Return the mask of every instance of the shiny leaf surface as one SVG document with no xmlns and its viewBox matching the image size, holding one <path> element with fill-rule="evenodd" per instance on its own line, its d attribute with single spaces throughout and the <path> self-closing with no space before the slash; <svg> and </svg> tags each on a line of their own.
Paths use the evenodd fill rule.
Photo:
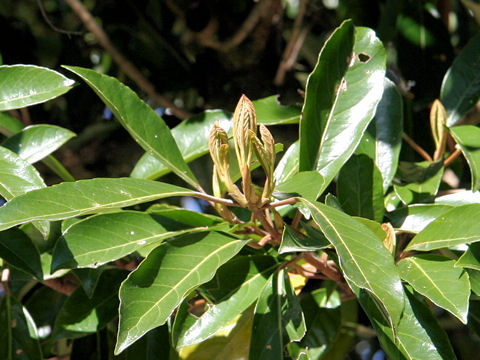
<svg viewBox="0 0 480 360">
<path fill-rule="evenodd" d="M 267 125 L 278 125 L 293 124 L 298 123 L 300 118 L 301 108 L 293 105 L 289 106 L 284 106 L 280 104 L 278 100 L 278 96 L 275 95 L 253 101 L 253 104 L 255 108 L 258 123 L 261 123 Z"/>
<path fill-rule="evenodd" d="M 202 293 L 209 294 L 209 288 L 216 292 L 221 291 L 225 293 L 217 303 L 208 306 L 206 312 L 199 317 L 189 314 L 186 310 L 183 315 L 178 310 L 173 329 L 173 337 L 178 348 L 195 344 L 208 339 L 246 310 L 258 297 L 268 278 L 277 266 L 273 258 L 266 256 L 241 256 L 233 259 L 221 267 L 214 278 L 209 283 L 202 286 Z"/>
<path fill-rule="evenodd" d="M 376 332 L 381 345 L 389 358 L 394 359 L 408 360 L 413 359 L 435 360 L 456 359 L 456 358 L 447 335 L 430 311 L 427 305 L 413 294 L 406 290 L 406 300 L 403 314 L 400 322 L 396 327 L 395 334 L 389 325 L 385 320 L 372 297 L 365 291 L 356 291 L 360 303 L 367 314 Z"/>
<path fill-rule="evenodd" d="M 403 105 L 402 98 L 394 83 L 387 78 L 384 79 L 384 90 L 382 98 L 377 107 L 375 115 L 363 136 L 362 140 L 355 151 L 356 154 L 364 154 L 373 159 L 376 166 L 382 174 L 383 184 L 383 191 L 386 192 L 391 184 L 397 170 L 402 138 L 403 124 Z"/>
<path fill-rule="evenodd" d="M 290 226 L 285 226 L 282 235 L 282 241 L 278 250 L 280 254 L 292 252 L 303 251 L 313 251 L 325 248 L 331 245 L 330 243 L 321 232 L 314 228 L 304 224 L 305 227 L 308 227 L 309 231 L 306 235 L 297 233 Z"/>
<path fill-rule="evenodd" d="M 406 207 L 402 207 L 388 214 L 389 219 L 394 227 L 400 230 L 413 233 L 418 233 L 424 229 L 433 221 L 445 213 L 453 208 L 453 206 L 432 204 L 414 204 Z"/>
<path fill-rule="evenodd" d="M 317 170 L 325 179 L 325 186 L 327 186 L 352 154 L 359 143 L 363 134 L 374 115 L 376 107 L 382 96 L 384 86 L 385 64 L 386 59 L 383 45 L 372 30 L 365 28 L 355 28 L 351 22 L 345 21 L 334 33 L 325 44 L 321 51 L 317 65 L 307 81 L 305 102 L 303 110 L 303 117 L 300 124 L 300 170 Z"/>
<path fill-rule="evenodd" d="M 22 108 L 44 102 L 64 94 L 72 88 L 74 81 L 65 77 L 59 73 L 49 69 L 32 65 L 4 65 L 0 67 L 0 111 Z"/>
<path fill-rule="evenodd" d="M 82 337 L 89 333 L 94 333 L 106 326 L 111 321 L 117 316 L 118 304 L 118 289 L 121 283 L 129 273 L 125 270 L 113 269 L 103 271 L 100 277 L 99 283 L 91 297 L 87 295 L 82 287 L 78 287 L 67 299 L 57 314 L 53 335 L 55 339 Z"/>
<path fill-rule="evenodd" d="M 440 99 L 447 112 L 447 126 L 454 126 L 475 104 L 480 96 L 480 34 L 474 36 L 460 54 L 454 61 L 443 80 L 441 91 Z"/>
<path fill-rule="evenodd" d="M 290 197 L 299 196 L 314 201 L 318 198 L 325 184 L 323 177 L 317 171 L 305 171 L 303 172 L 299 172 L 292 176 L 284 182 L 276 186 L 273 195 L 277 198 L 281 199 Z M 304 185 L 308 184 L 308 186 Z"/>
<path fill-rule="evenodd" d="M 11 137 L 4 142 L 2 146 L 7 148 L 16 153 L 22 159 L 31 164 L 36 162 L 42 159 L 60 147 L 70 139 L 76 135 L 71 131 L 58 126 L 50 125 L 33 125 L 25 128 L 20 132 Z"/>
<path fill-rule="evenodd" d="M 302 199 L 301 201 L 308 207 L 314 220 L 335 248 L 339 257 L 340 266 L 348 282 L 356 286 L 369 291 L 380 301 L 394 325 L 398 323 L 402 315 L 404 303 L 404 292 L 398 272 L 393 262 L 393 258 L 376 234 L 363 224 L 338 210 L 317 202 L 312 203 Z"/>
<path fill-rule="evenodd" d="M 194 228 L 175 231 L 171 231 L 163 226 L 161 221 L 156 220 L 154 215 L 135 211 L 122 212 L 96 215 L 78 222 L 66 230 L 58 242 L 53 253 L 52 272 L 65 268 L 97 267 L 110 261 L 119 259 L 145 246 L 153 244 L 159 244 L 164 240 L 190 232 L 206 231 L 207 227 Z"/>
<path fill-rule="evenodd" d="M 364 154 L 360 155 L 354 154 L 345 164 L 339 172 L 337 180 L 337 198 L 342 208 L 347 213 L 353 216 L 360 216 L 380 222 L 383 220 L 384 213 L 383 190 L 383 182 L 382 175 L 371 158 Z"/>
<path fill-rule="evenodd" d="M 408 257 L 398 262 L 397 266 L 399 267 L 401 277 L 411 285 L 416 291 L 429 298 L 432 302 L 450 312 L 466 325 L 467 320 L 470 291 L 470 285 L 467 273 L 463 269 L 454 267 L 456 261 L 438 255 L 430 254 L 421 254 Z"/>
<path fill-rule="evenodd" d="M 302 339 L 306 330 L 304 316 L 298 300 L 291 287 L 290 281 L 284 270 L 280 270 L 272 275 L 264 287 L 257 302 L 253 323 L 252 334 L 250 345 L 250 352 L 249 359 L 284 359 L 284 346 L 290 341 L 298 341 Z"/>
<path fill-rule="evenodd" d="M 122 125 L 130 134 L 133 138 L 145 151 L 158 158 L 165 165 L 177 175 L 193 187 L 197 186 L 198 182 L 183 158 L 173 137 L 170 130 L 161 117 L 157 115 L 153 109 L 144 102 L 130 89 L 121 83 L 115 78 L 98 73 L 92 70 L 78 67 L 68 66 L 66 69 L 74 73 L 83 79 L 111 110 Z"/>
<path fill-rule="evenodd" d="M 472 269 L 480 271 L 480 242 L 470 244 L 468 250 L 464 252 L 464 254 L 459 258 L 455 264 L 455 267 L 458 267 Z"/>
<path fill-rule="evenodd" d="M 454 208 L 446 212 L 430 224 L 422 231 L 415 236 L 407 246 L 406 251 L 415 250 L 422 251 L 426 251 L 464 244 L 469 244 L 473 242 L 480 241 L 480 224 L 477 219 L 480 215 L 480 204 L 473 204 L 469 205 L 465 205 Z"/>
<path fill-rule="evenodd" d="M 135 271 L 134 270 L 123 283 L 120 289 L 120 320 L 115 354 L 122 352 L 127 347 L 153 328 L 163 324 L 188 293 L 198 286 L 212 279 L 217 269 L 240 251 L 246 242 L 222 233 L 212 232 L 207 234 L 200 234 L 188 235 L 161 245 L 151 252 Z"/>
<path fill-rule="evenodd" d="M 0 232 L 0 257 L 10 265 L 14 266 L 37 278 L 42 281 L 43 275 L 40 259 L 40 255 L 36 247 L 30 238 L 23 232 L 17 229 L 11 229 L 7 231 Z"/>
<path fill-rule="evenodd" d="M 480 187 L 480 146 L 479 142 L 480 134 L 480 130 L 478 127 L 471 125 L 465 125 L 461 126 L 456 126 L 450 129 L 450 133 L 457 143 L 467 160 L 471 173 L 472 191 L 477 191 Z M 479 79 L 479 94 L 480 92 L 480 77 Z"/>
<path fill-rule="evenodd" d="M 172 185 L 148 180 L 127 178 L 98 178 L 89 180 L 82 180 L 75 182 L 63 183 L 34 191 L 15 198 L 0 208 L 0 231 L 17 225 L 35 220 L 60 220 L 86 214 L 100 212 L 106 209 L 114 209 L 173 196 L 185 196 L 194 194 L 192 190 Z M 32 203 L 37 205 L 32 207 Z"/>
<path fill-rule="evenodd" d="M 299 154 L 300 146 L 298 140 L 289 147 L 278 163 L 274 173 L 275 184 L 283 183 L 299 171 Z"/>
</svg>

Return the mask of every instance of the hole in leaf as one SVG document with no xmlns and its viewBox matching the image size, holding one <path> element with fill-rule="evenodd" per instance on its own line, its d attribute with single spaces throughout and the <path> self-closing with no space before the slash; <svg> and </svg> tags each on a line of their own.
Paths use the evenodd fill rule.
<svg viewBox="0 0 480 360">
<path fill-rule="evenodd" d="M 367 54 L 363 53 L 359 53 L 358 56 L 359 61 L 362 63 L 367 63 L 370 59 L 371 57 Z"/>
</svg>

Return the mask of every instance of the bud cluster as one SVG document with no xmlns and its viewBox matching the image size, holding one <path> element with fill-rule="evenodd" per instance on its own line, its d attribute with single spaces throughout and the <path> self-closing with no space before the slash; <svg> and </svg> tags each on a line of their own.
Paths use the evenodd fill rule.
<svg viewBox="0 0 480 360">
<path fill-rule="evenodd" d="M 275 160 L 275 147 L 274 140 L 270 132 L 263 124 L 257 125 L 256 115 L 253 103 L 243 94 L 236 107 L 233 117 L 233 140 L 237 162 L 241 173 L 242 181 L 241 191 L 233 182 L 230 173 L 230 147 L 227 133 L 216 122 L 211 130 L 209 140 L 209 147 L 214 166 L 212 183 L 214 195 L 222 198 L 227 192 L 236 203 L 251 210 L 258 209 L 269 202 L 274 188 L 273 176 Z M 266 180 L 262 191 L 257 193 L 251 181 L 251 165 L 254 152 L 266 175 Z M 256 137 L 259 126 L 260 138 Z"/>
</svg>

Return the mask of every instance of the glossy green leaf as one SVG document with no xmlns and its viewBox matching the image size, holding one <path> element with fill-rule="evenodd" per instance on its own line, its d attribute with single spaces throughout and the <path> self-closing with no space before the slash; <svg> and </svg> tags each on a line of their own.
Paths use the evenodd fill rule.
<svg viewBox="0 0 480 360">
<path fill-rule="evenodd" d="M 148 180 L 128 178 L 98 178 L 73 182 L 63 183 L 34 191 L 15 198 L 0 208 L 0 231 L 17 225 L 35 220 L 60 220 L 86 214 L 101 212 L 107 209 L 112 209 L 124 207 L 172 196 L 187 196 L 195 194 L 192 190 L 172 185 Z"/>
<path fill-rule="evenodd" d="M 476 270 L 480 270 L 480 242 L 470 244 L 468 250 L 464 252 L 460 258 L 459 258 L 455 264 L 455 267 L 467 268 Z"/>
<path fill-rule="evenodd" d="M 218 269 L 216 276 L 201 288 L 202 293 L 209 294 L 209 287 L 214 291 L 221 291 L 225 293 L 217 303 L 208 306 L 206 312 L 199 317 L 192 315 L 186 311 L 182 314 L 178 310 L 172 332 L 176 348 L 192 345 L 208 339 L 246 310 L 257 298 L 272 272 L 276 269 L 277 265 L 272 257 L 261 256 L 240 256 L 233 259 Z"/>
<path fill-rule="evenodd" d="M 466 269 L 467 272 L 469 277 L 471 289 L 475 295 L 480 296 L 480 271 L 475 270 L 471 269 Z"/>
<path fill-rule="evenodd" d="M 168 218 L 176 222 L 194 227 L 205 226 L 212 226 L 220 223 L 225 221 L 223 219 L 217 216 L 213 215 L 190 210 L 166 204 L 153 204 L 147 211 L 147 212 L 156 216 L 157 217 L 162 216 L 160 217 Z"/>
<path fill-rule="evenodd" d="M 34 125 L 26 127 L 20 132 L 11 137 L 4 142 L 2 146 L 9 149 L 19 155 L 20 158 L 31 164 L 36 162 L 42 159 L 60 147 L 70 139 L 76 135 L 71 131 L 58 126 L 41 124 L 43 125 Z"/>
<path fill-rule="evenodd" d="M 276 186 L 273 195 L 277 198 L 281 199 L 298 196 L 302 196 L 302 197 L 313 201 L 317 199 L 324 186 L 325 182 L 322 176 L 317 171 L 305 171 L 303 172 L 299 172 L 292 176 L 284 182 Z M 304 185 L 308 184 L 308 186 Z"/>
<path fill-rule="evenodd" d="M 337 198 L 342 208 L 347 213 L 353 216 L 359 216 L 371 219 L 380 222 L 383 220 L 384 213 L 383 190 L 383 182 L 382 175 L 371 158 L 364 154 L 358 155 L 354 154 L 345 164 L 341 169 L 338 175 L 337 182 Z"/>
<path fill-rule="evenodd" d="M 52 272 L 65 268 L 97 267 L 111 261 L 119 259 L 147 245 L 158 244 L 164 240 L 190 232 L 198 232 L 205 231 L 208 227 L 190 228 L 171 232 L 155 219 L 156 215 L 133 211 L 124 211 L 115 213 L 101 214 L 90 217 L 76 223 L 65 231 L 57 243 L 53 253 Z"/>
<path fill-rule="evenodd" d="M 402 207 L 388 214 L 390 221 L 394 227 L 400 230 L 413 233 L 418 233 L 424 229 L 433 221 L 454 207 L 449 205 L 425 204 L 415 204 L 404 207 Z"/>
<path fill-rule="evenodd" d="M 240 316 L 237 316 L 234 320 L 229 323 L 212 337 L 201 343 L 181 348 L 178 354 L 178 360 L 244 360 L 248 358 L 252 329 L 253 311 L 249 309 Z"/>
<path fill-rule="evenodd" d="M 381 99 L 384 87 L 385 64 L 386 60 L 384 47 L 373 31 L 367 28 L 355 28 L 350 21 L 345 21 L 326 42 L 320 53 L 318 62 L 307 82 L 305 101 L 302 119 L 300 125 L 300 171 L 317 170 L 325 179 L 325 188 L 352 154 L 359 143 L 363 134 L 374 115 L 377 105 Z"/>
<path fill-rule="evenodd" d="M 47 101 L 63 94 L 70 90 L 74 84 L 73 80 L 67 78 L 61 74 L 52 70 L 46 68 L 30 65 L 4 65 L 0 67 L 0 111 L 22 108 Z"/>
<path fill-rule="evenodd" d="M 275 183 L 278 184 L 284 182 L 294 175 L 299 172 L 299 153 L 300 149 L 299 140 L 291 144 L 283 156 L 280 160 L 275 169 L 274 175 Z"/>
<path fill-rule="evenodd" d="M 297 298 L 293 291 L 288 277 L 284 270 L 280 270 L 272 275 L 264 287 L 257 302 L 253 323 L 252 334 L 250 345 L 250 352 L 249 359 L 253 360 L 260 359 L 284 359 L 284 346 L 291 341 L 300 341 L 303 337 L 306 331 L 305 322 L 302 310 Z"/>
<path fill-rule="evenodd" d="M 316 229 L 308 226 L 307 223 L 303 225 L 308 228 L 311 233 L 303 234 L 298 233 L 289 226 L 285 226 L 282 235 L 282 241 L 278 250 L 280 254 L 292 252 L 307 251 L 313 251 L 325 248 L 331 245 L 330 244 L 323 234 Z"/>
<path fill-rule="evenodd" d="M 46 186 L 38 171 L 31 165 L 25 161 L 12 151 L 0 146 L 0 195 L 8 200 L 36 189 L 44 188 Z"/>
<path fill-rule="evenodd" d="M 84 268 L 74 269 L 72 272 L 79 281 L 86 295 L 90 298 L 92 297 L 97 286 L 99 280 L 102 273 L 105 269 L 105 267 L 101 267 L 96 269 L 88 268 Z"/>
<path fill-rule="evenodd" d="M 474 192 L 468 190 L 460 191 L 438 197 L 435 199 L 435 203 L 441 205 L 458 206 L 470 204 L 480 203 L 480 191 Z"/>
<path fill-rule="evenodd" d="M 253 101 L 253 104 L 255 108 L 258 123 L 266 124 L 267 126 L 272 125 L 277 125 L 294 124 L 299 122 L 301 110 L 301 107 L 293 105 L 288 106 L 284 106 L 279 103 L 277 95 L 271 96 Z"/>
<path fill-rule="evenodd" d="M 130 134 L 137 143 L 147 152 L 156 157 L 171 170 L 186 182 L 194 187 L 198 187 L 198 182 L 194 175 L 184 160 L 172 135 L 170 130 L 161 117 L 157 115 L 153 109 L 144 102 L 130 89 L 112 77 L 104 75 L 88 69 L 70 66 L 65 66 L 66 69 L 74 73 L 83 79 L 111 110 L 122 125 Z"/>
<path fill-rule="evenodd" d="M 25 307 L 17 300 L 10 296 L 2 296 L 0 299 L 0 358 L 7 360 L 19 359 L 34 360 L 42 360 L 43 358 L 37 330 L 35 323 Z"/>
<path fill-rule="evenodd" d="M 404 204 L 432 202 L 435 194 L 436 194 L 440 185 L 444 169 L 442 161 L 436 162 L 429 162 L 426 161 L 418 163 L 401 162 L 398 169 L 397 176 L 404 184 L 395 184 L 394 187 L 395 192 Z"/>
<path fill-rule="evenodd" d="M 471 39 L 460 54 L 454 61 L 452 65 L 444 77 L 442 85 L 440 99 L 447 112 L 447 126 L 454 126 L 476 103 L 480 96 L 480 35 L 478 34 Z"/>
<path fill-rule="evenodd" d="M 402 98 L 394 83 L 386 77 L 384 80 L 384 90 L 382 98 L 377 107 L 375 115 L 355 152 L 357 154 L 365 154 L 374 160 L 376 167 L 381 171 L 383 182 L 383 191 L 386 192 L 390 186 L 397 170 L 401 146 L 403 126 L 403 105 Z"/>
<path fill-rule="evenodd" d="M 476 191 L 480 189 L 480 146 L 479 142 L 480 134 L 480 130 L 478 127 L 471 125 L 465 125 L 461 126 L 457 126 L 450 128 L 450 133 L 457 143 L 465 157 L 470 168 L 471 178 L 471 183 L 472 191 Z M 479 79 L 479 93 L 480 95 L 480 77 Z"/>
<path fill-rule="evenodd" d="M 37 278 L 42 281 L 43 275 L 40 259 L 40 254 L 30 238 L 20 230 L 16 229 L 11 229 L 7 231 L 0 232 L 0 257 L 10 265 L 14 266 Z"/>
<path fill-rule="evenodd" d="M 382 315 L 377 306 L 374 299 L 365 291 L 356 291 L 360 303 L 367 314 L 376 332 L 382 347 L 390 359 L 409 360 L 413 359 L 434 360 L 456 359 L 456 358 L 447 335 L 430 311 L 427 305 L 413 294 L 406 290 L 406 300 L 403 314 L 400 322 L 396 327 L 395 334 Z"/>
<path fill-rule="evenodd" d="M 317 224 L 335 248 L 339 257 L 340 266 L 348 282 L 368 291 L 378 299 L 386 311 L 393 325 L 398 324 L 402 315 L 405 298 L 399 275 L 393 261 L 393 257 L 384 246 L 381 239 L 366 226 L 341 211 L 317 202 L 311 202 L 301 199 L 310 211 L 313 219 Z"/>
<path fill-rule="evenodd" d="M 352 344 L 354 337 L 349 327 L 351 323 L 357 321 L 357 304 L 355 300 L 346 301 L 341 303 L 339 293 L 328 288 L 321 288 L 304 295 L 301 299 L 301 305 L 305 316 L 307 328 L 307 332 L 305 336 L 301 341 L 288 344 L 288 349 L 291 356 L 295 359 L 303 359 L 302 355 L 307 359 L 342 359 L 346 358 Z"/>
<path fill-rule="evenodd" d="M 15 153 L 5 148 L 0 146 L 0 195 L 8 201 L 16 197 L 30 192 L 37 189 L 45 188 L 45 184 L 42 178 L 36 169 L 30 164 L 23 160 Z M 35 225 L 45 238 L 49 236 L 50 226 L 47 221 L 36 221 Z M 2 223 L 2 218 L 0 215 L 0 228 Z M 32 203 L 27 206 L 31 207 Z"/>
<path fill-rule="evenodd" d="M 0 134 L 2 134 L 6 136 L 11 136 L 18 132 L 22 130 L 24 126 L 18 119 L 11 115 L 7 112 L 0 112 Z"/>
<path fill-rule="evenodd" d="M 82 287 L 78 287 L 67 299 L 58 313 L 56 319 L 53 335 L 54 339 L 82 337 L 89 333 L 94 333 L 106 326 L 111 321 L 117 316 L 118 304 L 118 289 L 121 283 L 129 273 L 125 270 L 113 269 L 109 269 L 102 272 L 97 286 L 91 298 L 87 295 Z"/>
<path fill-rule="evenodd" d="M 427 226 L 426 228 L 415 236 L 407 246 L 406 251 L 415 250 L 422 251 L 426 251 L 464 244 L 469 244 L 480 240 L 480 224 L 477 219 L 480 215 L 480 204 L 472 204 L 470 205 L 465 205 L 454 208 L 446 212 Z"/>
<path fill-rule="evenodd" d="M 431 254 L 419 254 L 405 258 L 398 262 L 397 266 L 399 267 L 401 277 L 411 285 L 416 291 L 429 298 L 432 302 L 450 312 L 466 325 L 467 320 L 469 296 L 470 296 L 470 285 L 467 273 L 460 268 L 454 268 L 455 260 L 449 259 L 442 256 Z"/>
<path fill-rule="evenodd" d="M 188 235 L 161 245 L 151 252 L 135 271 L 131 273 L 121 286 L 119 295 L 121 300 L 120 307 L 120 319 L 117 342 L 115 351 L 117 355 L 151 329 L 163 324 L 188 293 L 201 284 L 212 279 L 217 269 L 240 251 L 246 242 L 225 234 L 214 232 L 206 234 L 198 234 Z"/>
<path fill-rule="evenodd" d="M 219 125 L 228 132 L 231 132 L 231 114 L 221 110 L 208 110 L 183 121 L 171 130 L 171 133 L 176 142 L 184 160 L 188 162 L 192 161 L 199 157 L 208 153 L 208 140 L 210 131 L 214 123 L 218 121 Z M 137 163 L 131 173 L 131 176 L 137 178 L 156 179 L 170 172 L 170 169 L 154 156 L 146 152 Z"/>
</svg>

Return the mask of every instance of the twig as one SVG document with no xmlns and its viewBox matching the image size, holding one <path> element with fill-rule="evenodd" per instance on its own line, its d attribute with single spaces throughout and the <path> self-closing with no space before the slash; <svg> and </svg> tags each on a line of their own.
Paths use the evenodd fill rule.
<svg viewBox="0 0 480 360">
<path fill-rule="evenodd" d="M 192 116 L 188 112 L 177 107 L 171 102 L 163 96 L 157 93 L 152 83 L 140 72 L 136 66 L 132 63 L 115 47 L 99 24 L 95 20 L 86 7 L 78 0 L 66 0 L 67 3 L 81 20 L 87 29 L 93 33 L 102 47 L 111 55 L 113 59 L 124 72 L 151 98 L 163 107 L 171 109 L 172 113 L 180 119 L 184 119 Z"/>
<path fill-rule="evenodd" d="M 448 159 L 445 159 L 443 164 L 445 168 L 446 167 L 448 166 L 452 163 L 459 157 L 462 152 L 461 149 L 457 149 L 446 158 Z"/>
<path fill-rule="evenodd" d="M 402 136 L 403 139 L 418 153 L 426 160 L 431 162 L 433 160 L 429 154 L 422 148 L 417 144 L 416 145 L 415 141 L 411 138 L 405 133 L 403 133 Z"/>
<path fill-rule="evenodd" d="M 282 56 L 282 58 L 276 73 L 274 80 L 274 85 L 279 86 L 283 84 L 286 72 L 290 70 L 293 66 L 300 50 L 310 29 L 311 28 L 307 27 L 302 30 L 301 29 L 304 16 L 307 6 L 308 0 L 301 0 L 300 2 L 299 11 L 293 25 L 292 33 L 288 43 Z"/>
<path fill-rule="evenodd" d="M 297 213 L 296 213 L 294 218 L 291 224 L 291 227 L 296 230 L 299 224 L 301 219 L 302 219 L 303 215 L 300 211 L 297 210 Z"/>
<path fill-rule="evenodd" d="M 202 36 L 200 33 L 198 37 L 200 41 L 204 46 L 213 48 L 220 51 L 226 52 L 237 46 L 242 43 L 245 39 L 253 30 L 259 21 L 261 17 L 265 10 L 270 6 L 271 0 L 264 0 L 255 5 L 255 6 L 250 13 L 236 33 L 229 39 L 223 42 L 216 40 L 212 39 L 211 36 Z"/>
<path fill-rule="evenodd" d="M 73 31 L 61 29 L 57 27 L 52 23 L 47 14 L 44 7 L 42 0 L 37 0 L 37 3 L 40 10 L 42 16 L 51 29 L 57 32 L 68 35 L 68 36 L 73 35 L 83 35 L 83 32 L 79 31 Z"/>
<path fill-rule="evenodd" d="M 270 224 L 265 217 L 261 210 L 254 210 L 253 213 L 254 214 L 256 219 L 258 219 L 264 228 L 268 233 L 271 237 L 271 240 L 276 241 L 274 242 L 280 243 L 281 239 L 280 240 L 280 235 Z"/>
<path fill-rule="evenodd" d="M 296 198 L 291 198 L 287 199 L 271 203 L 267 204 L 266 207 L 271 208 L 272 208 L 285 205 L 289 205 L 297 202 L 299 200 Z"/>
<path fill-rule="evenodd" d="M 60 293 L 64 294 L 68 296 L 72 294 L 75 290 L 77 286 L 71 283 L 65 278 L 55 278 L 57 279 L 52 279 L 43 281 L 43 284 L 47 286 Z"/>
</svg>

